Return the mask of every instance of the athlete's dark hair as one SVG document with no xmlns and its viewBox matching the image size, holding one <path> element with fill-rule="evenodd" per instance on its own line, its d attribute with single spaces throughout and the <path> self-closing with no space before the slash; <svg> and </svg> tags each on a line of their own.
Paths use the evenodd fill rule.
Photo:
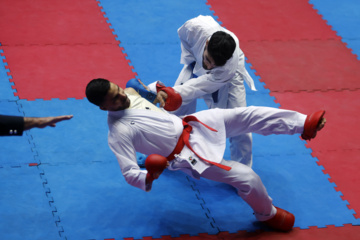
<svg viewBox="0 0 360 240">
<path fill-rule="evenodd" d="M 234 40 L 231 35 L 225 32 L 221 31 L 217 31 L 211 36 L 207 49 L 210 55 L 214 60 L 216 66 L 221 66 L 225 65 L 226 61 L 231 58 L 236 46 L 236 44 Z"/>
<path fill-rule="evenodd" d="M 110 88 L 110 81 L 109 81 L 106 79 L 100 78 L 99 78 L 91 80 L 87 85 L 86 90 L 86 96 L 89 101 L 90 102 L 98 106 L 101 106 L 102 102 L 103 104 L 104 99 Z"/>
</svg>

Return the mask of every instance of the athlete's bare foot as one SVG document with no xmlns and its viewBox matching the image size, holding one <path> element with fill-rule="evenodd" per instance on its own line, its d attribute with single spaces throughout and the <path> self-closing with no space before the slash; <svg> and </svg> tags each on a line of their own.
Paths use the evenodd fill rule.
<svg viewBox="0 0 360 240">
<path fill-rule="evenodd" d="M 317 131 L 319 131 L 324 127 L 326 123 L 326 119 L 324 118 L 323 117 L 317 127 Z"/>
</svg>

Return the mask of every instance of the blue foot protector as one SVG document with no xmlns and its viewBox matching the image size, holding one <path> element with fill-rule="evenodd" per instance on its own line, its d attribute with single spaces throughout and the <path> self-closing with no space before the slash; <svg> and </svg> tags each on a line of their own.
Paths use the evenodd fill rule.
<svg viewBox="0 0 360 240">
<path fill-rule="evenodd" d="M 137 162 L 139 166 L 139 167 L 144 168 L 145 168 L 145 161 L 147 157 L 147 155 L 140 153 L 137 152 L 136 154 Z"/>
<path fill-rule="evenodd" d="M 134 79 L 129 80 L 126 85 L 126 88 L 132 88 L 136 90 L 141 96 L 151 102 L 153 102 L 155 100 L 156 96 L 157 95 L 153 93 L 148 90 L 141 84 L 139 80 L 134 78 Z"/>
<path fill-rule="evenodd" d="M 52 164 L 66 163 L 68 164 L 97 162 L 100 161 L 116 161 L 115 155 L 111 151 L 108 145 L 107 140 L 108 127 L 107 122 L 107 112 L 99 110 L 85 99 L 79 100 L 72 99 L 62 100 L 54 99 L 47 101 L 39 99 L 35 101 L 18 100 L 21 105 L 26 116 L 54 116 L 71 114 L 75 115 L 72 120 L 58 123 L 55 128 L 35 129 L 30 129 L 34 148 L 42 164 Z"/>
</svg>

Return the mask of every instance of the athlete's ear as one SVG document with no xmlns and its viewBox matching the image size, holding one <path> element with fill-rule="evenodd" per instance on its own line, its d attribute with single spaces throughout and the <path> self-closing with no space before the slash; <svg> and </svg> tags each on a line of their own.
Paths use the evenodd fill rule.
<svg viewBox="0 0 360 240">
<path fill-rule="evenodd" d="M 104 111 L 107 111 L 106 107 L 100 106 L 99 108 Z"/>
</svg>

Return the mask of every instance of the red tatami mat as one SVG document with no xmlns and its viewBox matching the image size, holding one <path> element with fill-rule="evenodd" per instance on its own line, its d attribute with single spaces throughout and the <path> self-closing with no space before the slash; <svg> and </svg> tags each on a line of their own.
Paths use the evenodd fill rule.
<svg viewBox="0 0 360 240">
<path fill-rule="evenodd" d="M 99 7 L 97 1 L 81 0 L 77 1 L 63 0 L 45 1 L 33 1 L 29 0 L 19 1 L 6 0 L 1 2 L 0 19 L 0 28 L 2 32 L 1 41 L 4 59 L 9 69 L 10 81 L 14 82 L 15 94 L 21 99 L 33 100 L 38 99 L 49 100 L 53 98 L 65 99 L 70 98 L 80 99 L 85 97 L 85 86 L 91 79 L 99 77 L 110 79 L 124 88 L 126 81 L 135 76 L 117 40 Z"/>
<path fill-rule="evenodd" d="M 290 232 L 284 233 L 272 231 L 273 232 L 268 232 L 260 230 L 254 232 L 240 231 L 236 233 L 221 232 L 216 235 L 200 234 L 197 236 L 181 235 L 180 237 L 162 236 L 161 238 L 143 237 L 142 240 L 238 240 L 242 239 L 255 240 L 287 240 L 291 239 L 302 240 L 337 240 L 341 239 L 352 240 L 358 240 L 360 237 L 360 226 L 354 226 L 346 224 L 342 227 L 327 226 L 326 228 L 311 227 L 308 229 L 303 229 L 295 228 Z M 134 238 L 124 238 L 124 240 L 134 240 Z M 104 239 L 107 240 L 116 240 L 114 239 Z"/>
<path fill-rule="evenodd" d="M 358 185 L 360 181 L 359 169 L 360 165 L 359 161 L 360 149 L 354 150 L 340 150 L 324 152 L 315 152 L 316 155 L 319 160 L 318 164 L 326 169 L 322 171 L 326 174 L 329 174 L 330 178 L 329 181 L 335 183 L 337 187 L 335 189 L 343 194 L 342 199 L 349 202 L 348 208 L 355 211 L 354 218 L 360 218 L 360 189 Z"/>
<path fill-rule="evenodd" d="M 275 97 L 277 102 L 281 104 L 281 108 L 287 109 L 291 109 L 308 114 L 319 109 L 323 109 L 327 111 L 325 115 L 327 122 L 325 128 L 319 132 L 316 138 L 307 143 L 307 147 L 310 147 L 313 151 L 312 155 L 320 160 L 317 163 L 325 168 L 324 172 L 330 175 L 331 180 L 337 185 L 336 190 L 342 192 L 344 200 L 348 201 L 351 209 L 354 209 L 356 213 L 355 217 L 360 217 L 360 190 L 358 184 L 360 181 L 360 176 L 358 172 L 360 168 L 359 154 L 360 152 L 360 137 L 359 133 L 358 112 L 360 108 L 359 94 L 359 90 L 355 91 L 341 91 L 316 92 L 310 93 L 306 92 L 296 93 L 270 93 Z"/>
<path fill-rule="evenodd" d="M 359 95 L 360 91 L 353 91 L 346 90 L 342 91 L 333 91 L 321 92 L 319 91 L 311 93 L 307 92 L 295 93 L 269 93 L 276 98 L 276 102 L 280 104 L 280 108 L 296 110 L 305 114 L 309 114 L 315 111 L 322 109 L 326 110 L 325 118 L 327 119 L 326 127 L 318 133 L 318 135 L 315 139 L 308 142 L 307 147 L 310 147 L 315 153 L 319 151 L 320 152 L 347 149 L 360 149 L 359 120 L 357 117 L 360 107 Z M 359 163 L 359 170 L 360 168 L 360 160 Z"/>
<path fill-rule="evenodd" d="M 356 89 L 360 88 L 360 63 L 331 28 L 312 7 L 307 1 L 287 0 L 270 1 L 262 0 L 242 0 L 236 1 L 226 0 L 222 1 L 208 0 L 209 4 L 225 27 L 235 33 L 239 37 L 241 47 L 249 61 L 268 89 L 281 92 L 292 91 L 299 91 Z"/>
<path fill-rule="evenodd" d="M 273 41 L 251 42 L 246 42 L 241 45 L 245 48 L 248 61 L 254 66 L 257 75 L 261 77 L 260 81 L 265 82 L 267 88 L 274 92 L 301 91 L 309 91 L 320 90 L 324 91 L 333 89 L 337 90 L 348 89 L 360 89 L 360 63 L 350 49 L 347 48 L 344 43 L 339 40 L 319 40 L 309 41 L 305 40 L 303 41 Z"/>
<path fill-rule="evenodd" d="M 360 226 L 344 225 L 344 227 L 327 226 L 327 228 L 323 228 L 311 227 L 308 229 L 304 229 L 294 228 L 291 232 L 287 233 L 273 232 L 262 232 L 264 231 L 249 232 L 241 231 L 237 233 L 233 234 L 221 233 L 218 235 L 218 239 L 227 240 L 237 240 L 241 239 L 256 240 L 287 240 L 291 239 L 302 240 L 337 240 L 341 239 L 352 240 L 358 240 L 360 237 Z M 190 238 L 186 240 L 197 240 L 195 239 L 190 239 Z"/>
<path fill-rule="evenodd" d="M 45 46 L 19 47 L 3 47 L 5 57 L 9 67 L 17 93 L 15 93 L 21 99 L 33 100 L 38 99 L 49 100 L 53 98 L 65 99 L 70 98 L 80 99 L 85 97 L 85 89 L 86 85 L 91 79 L 99 77 L 106 78 L 118 83 L 121 87 L 125 87 L 125 83 L 130 79 L 136 76 L 133 72 L 119 46 L 114 44 L 99 44 L 97 45 L 79 45 L 73 46 L 67 45 L 57 46 L 51 45 Z"/>
<path fill-rule="evenodd" d="M 79 43 L 83 44 L 90 43 L 114 43 L 114 38 L 110 29 L 108 29 L 108 25 L 95 0 L 50 0 L 52 1 L 44 0 L 2 0 L 0 10 L 0 20 L 1 38 L 0 40 L 2 45 L 24 45 L 61 44 L 74 44 Z"/>
<path fill-rule="evenodd" d="M 291 0 L 279 0 L 275 1 L 263 0 L 220 0 L 207 0 L 208 4 L 212 7 L 211 9 L 215 11 L 215 15 L 220 17 L 218 20 L 222 22 L 224 27 L 235 33 L 241 42 L 249 40 L 285 40 L 320 39 L 339 38 L 336 34 L 317 13 L 307 1 Z"/>
</svg>

